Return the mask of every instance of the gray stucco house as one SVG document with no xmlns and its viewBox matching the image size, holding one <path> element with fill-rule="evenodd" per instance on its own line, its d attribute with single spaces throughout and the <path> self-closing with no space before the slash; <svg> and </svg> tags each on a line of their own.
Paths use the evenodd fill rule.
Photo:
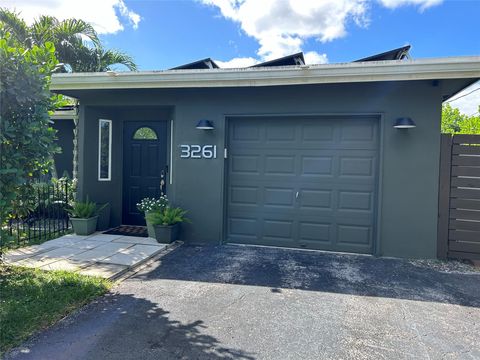
<svg viewBox="0 0 480 360">
<path fill-rule="evenodd" d="M 78 196 L 111 203 L 111 227 L 123 224 L 144 224 L 135 204 L 143 197 L 157 196 L 164 190 L 173 203 L 188 209 L 191 224 L 184 224 L 182 240 L 197 244 L 241 243 L 353 252 L 389 256 L 434 258 L 436 254 L 441 105 L 443 101 L 480 78 L 480 57 L 464 57 L 390 61 L 388 57 L 366 58 L 356 62 L 324 65 L 304 65 L 302 56 L 297 54 L 261 66 L 239 69 L 220 69 L 209 59 L 164 71 L 117 73 L 79 73 L 54 75 L 51 90 L 79 99 Z M 404 54 L 398 53 L 392 59 L 404 59 Z M 406 129 L 413 121 L 417 127 Z"/>
</svg>

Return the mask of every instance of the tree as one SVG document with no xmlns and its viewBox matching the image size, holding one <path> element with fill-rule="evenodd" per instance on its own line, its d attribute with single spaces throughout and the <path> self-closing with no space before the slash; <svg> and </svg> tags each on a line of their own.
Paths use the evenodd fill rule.
<svg viewBox="0 0 480 360">
<path fill-rule="evenodd" d="M 105 50 L 103 47 L 99 46 L 93 48 L 89 47 L 83 47 L 79 46 L 74 50 L 74 54 L 69 64 L 73 72 L 103 72 L 115 69 L 116 65 L 120 64 L 127 67 L 129 70 L 134 71 L 138 69 L 133 59 L 128 55 L 117 50 L 111 50 L 113 49 Z"/>
<path fill-rule="evenodd" d="M 55 130 L 50 127 L 49 111 L 56 106 L 57 97 L 50 95 L 49 86 L 51 73 L 56 70 L 58 62 L 55 56 L 55 48 L 51 42 L 26 48 L 2 28 L 0 24 L 0 92 L 0 215 L 1 225 L 11 211 L 14 203 L 21 194 L 20 188 L 25 189 L 25 184 L 28 186 L 35 177 L 48 171 L 53 154 L 58 151 L 54 142 L 55 136 Z"/>
<path fill-rule="evenodd" d="M 480 134 L 480 115 L 476 116 L 470 116 L 463 114 L 456 108 L 452 108 L 450 104 L 446 103 L 442 108 L 442 114 L 441 131 L 442 133 L 459 134 Z M 479 114 L 480 112 L 480 105 L 479 107 Z"/>
<path fill-rule="evenodd" d="M 61 21 L 51 16 L 41 16 L 29 27 L 17 13 L 8 10 L 0 8 L 0 23 L 2 23 L 5 32 L 9 32 L 19 43 L 23 44 L 26 48 L 30 48 L 35 45 L 40 46 L 46 42 L 52 42 L 56 50 L 55 54 L 58 60 L 63 64 L 62 71 L 67 72 L 83 72 L 106 71 L 111 69 L 115 65 L 122 65 L 133 71 L 138 69 L 136 65 L 131 57 L 122 52 L 114 50 L 104 50 L 101 45 L 98 35 L 93 27 L 88 23 L 82 20 L 76 19 L 68 19 Z M 88 40 L 84 42 L 84 38 Z"/>
</svg>

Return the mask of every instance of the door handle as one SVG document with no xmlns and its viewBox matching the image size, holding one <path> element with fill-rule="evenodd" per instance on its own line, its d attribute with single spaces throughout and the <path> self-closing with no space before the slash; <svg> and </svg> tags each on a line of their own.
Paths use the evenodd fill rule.
<svg viewBox="0 0 480 360">
<path fill-rule="evenodd" d="M 298 190 L 295 195 L 295 198 L 298 199 L 299 195 L 299 194 Z"/>
</svg>

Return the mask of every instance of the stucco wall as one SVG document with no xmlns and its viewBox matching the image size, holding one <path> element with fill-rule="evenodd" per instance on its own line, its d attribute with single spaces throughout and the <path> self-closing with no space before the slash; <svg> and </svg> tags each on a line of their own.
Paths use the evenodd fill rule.
<svg viewBox="0 0 480 360">
<path fill-rule="evenodd" d="M 53 121 L 52 127 L 57 131 L 56 135 L 57 139 L 56 142 L 57 146 L 61 148 L 61 153 L 55 154 L 54 157 L 55 165 L 58 177 L 62 177 L 66 171 L 70 177 L 72 177 L 73 163 L 73 136 L 74 124 L 73 119 L 61 119 Z"/>
<path fill-rule="evenodd" d="M 80 115 L 80 195 L 102 202 L 109 201 L 112 205 L 112 226 L 121 222 L 122 184 L 122 129 L 124 120 L 173 120 L 173 164 L 169 165 L 173 173 L 173 184 L 169 186 L 168 195 L 174 203 L 187 209 L 192 223 L 184 226 L 183 240 L 193 243 L 219 243 L 223 240 L 224 212 L 224 168 L 223 149 L 225 145 L 226 118 L 230 115 L 291 114 L 379 114 L 381 118 L 380 194 L 377 254 L 387 256 L 418 257 L 435 257 L 436 247 L 438 179 L 441 103 L 440 89 L 429 81 L 413 82 L 319 85 L 285 87 L 161 90 L 102 91 L 82 93 Z M 97 182 L 98 118 L 113 119 L 113 135 L 112 182 Z M 180 159 L 179 144 L 216 144 L 220 152 L 217 159 Z M 417 128 L 407 131 L 392 128 L 394 119 L 402 116 L 409 116 L 415 120 Z M 214 121 L 215 131 L 202 131 L 195 129 L 196 122 L 203 117 Z M 127 107 L 143 107 L 141 111 Z"/>
</svg>

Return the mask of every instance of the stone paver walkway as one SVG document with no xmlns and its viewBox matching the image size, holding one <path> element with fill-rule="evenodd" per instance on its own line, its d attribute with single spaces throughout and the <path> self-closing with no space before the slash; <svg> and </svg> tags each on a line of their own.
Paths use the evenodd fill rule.
<svg viewBox="0 0 480 360">
<path fill-rule="evenodd" d="M 3 257 L 5 263 L 13 265 L 38 268 L 45 270 L 60 270 L 77 271 L 82 274 L 98 276 L 106 278 L 115 278 L 127 271 L 145 262 L 166 248 L 166 244 L 160 244 L 154 239 L 150 238 L 114 235 L 108 235 L 100 233 L 96 233 L 89 236 L 81 236 L 73 234 L 64 236 L 38 245 L 34 245 L 9 251 Z"/>
</svg>

